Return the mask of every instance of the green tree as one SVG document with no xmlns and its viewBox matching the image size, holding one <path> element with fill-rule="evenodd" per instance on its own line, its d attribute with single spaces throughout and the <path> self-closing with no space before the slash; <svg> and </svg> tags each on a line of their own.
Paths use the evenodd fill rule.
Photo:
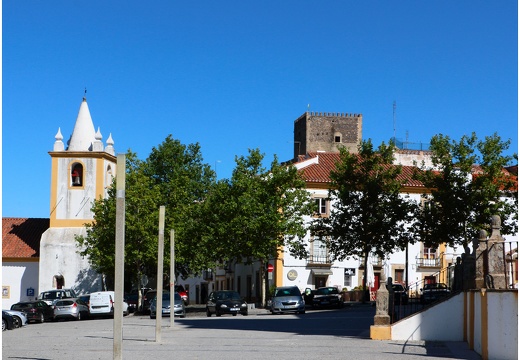
<svg viewBox="0 0 520 360">
<path fill-rule="evenodd" d="M 502 220 L 502 234 L 515 234 L 518 229 L 518 206 L 516 177 L 503 170 L 509 165 L 517 155 L 504 155 L 510 146 L 510 141 L 504 141 L 496 134 L 487 137 L 483 140 L 479 140 L 474 132 L 470 136 L 463 136 L 460 141 L 455 141 L 444 135 L 440 134 L 433 137 L 430 143 L 432 154 L 432 168 L 422 164 L 420 170 L 414 175 L 432 192 L 424 195 L 425 205 L 416 220 L 415 227 L 421 239 L 428 246 L 434 247 L 446 242 L 450 246 L 461 245 L 466 247 L 481 229 L 489 230 L 491 215 L 499 215 Z"/>
<path fill-rule="evenodd" d="M 158 190 L 147 176 L 141 170 L 142 162 L 138 160 L 136 154 L 129 151 L 126 155 L 125 214 L 125 279 L 132 283 L 139 283 L 140 278 L 145 272 L 146 264 L 156 262 L 157 244 L 158 205 L 160 198 Z M 91 264 L 96 271 L 106 275 L 109 280 L 113 279 L 115 262 L 115 234 L 116 202 L 116 188 L 115 183 L 108 190 L 108 198 L 94 200 L 92 211 L 94 215 L 94 222 L 86 225 L 86 237 L 80 236 L 76 238 L 81 250 L 80 254 L 88 257 Z"/>
<path fill-rule="evenodd" d="M 295 167 L 280 164 L 275 156 L 269 170 L 262 166 L 264 155 L 257 149 L 249 151 L 249 156 L 236 157 L 236 164 L 231 180 L 220 180 L 208 198 L 207 209 L 210 213 L 207 217 L 207 224 L 212 230 L 212 242 L 215 254 L 221 262 L 260 260 L 262 270 L 269 259 L 277 258 L 278 252 L 288 250 L 294 255 L 302 257 L 306 254 L 305 246 L 302 241 L 307 231 L 303 216 L 312 214 L 313 207 L 308 193 L 305 189 L 305 183 L 299 175 Z M 263 286 L 262 297 L 265 302 L 265 286 Z M 265 271 L 261 273 L 265 281 Z"/>
<path fill-rule="evenodd" d="M 200 213 L 198 208 L 214 179 L 214 173 L 209 166 L 203 163 L 199 145 L 193 144 L 186 146 L 169 136 L 157 148 L 153 148 L 149 157 L 144 161 L 138 160 L 136 154 L 128 152 L 126 159 L 125 220 L 125 274 L 132 274 L 131 283 L 138 283 L 142 274 L 155 278 L 157 265 L 158 215 L 160 205 L 166 206 L 165 230 L 174 229 L 176 233 L 175 240 L 175 261 L 177 274 L 187 275 L 205 269 L 208 253 L 200 239 L 206 239 L 198 229 L 192 214 Z M 89 257 L 89 261 L 97 271 L 113 279 L 115 248 L 115 214 L 116 194 L 115 185 L 109 189 L 107 198 L 95 200 L 92 207 L 94 223 L 86 225 L 88 234 L 84 237 L 77 237 L 77 241 L 81 248 L 81 254 Z M 169 236 L 165 236 L 165 268 L 169 269 Z"/>
<path fill-rule="evenodd" d="M 174 139 L 169 135 L 158 147 L 154 147 L 144 163 L 143 171 L 159 189 L 161 198 L 161 205 L 166 206 L 165 223 L 165 230 L 175 229 L 175 266 L 177 274 L 185 276 L 198 273 L 207 268 L 207 264 L 213 259 L 209 255 L 204 241 L 208 239 L 201 230 L 200 222 L 205 220 L 200 218 L 200 204 L 204 202 L 215 182 L 215 173 L 208 164 L 204 163 L 199 143 L 186 145 Z M 165 236 L 165 267 L 169 267 L 169 236 Z"/>
<path fill-rule="evenodd" d="M 364 259 L 364 269 L 368 269 L 369 254 L 374 253 L 382 258 L 398 249 L 404 249 L 409 242 L 413 242 L 413 238 L 407 228 L 407 224 L 411 221 L 417 205 L 406 196 L 401 194 L 401 190 L 406 181 L 401 174 L 402 166 L 393 165 L 394 153 L 394 146 L 382 143 L 376 151 L 373 146 L 371 140 L 362 142 L 358 147 L 358 154 L 352 153 L 344 148 L 340 150 L 340 160 L 330 174 L 331 184 L 329 195 L 331 202 L 330 216 L 315 220 L 312 227 L 315 235 L 322 237 L 329 247 L 329 252 L 335 261 L 354 256 Z M 366 293 L 367 283 L 367 271 L 364 271 L 363 289 Z"/>
</svg>

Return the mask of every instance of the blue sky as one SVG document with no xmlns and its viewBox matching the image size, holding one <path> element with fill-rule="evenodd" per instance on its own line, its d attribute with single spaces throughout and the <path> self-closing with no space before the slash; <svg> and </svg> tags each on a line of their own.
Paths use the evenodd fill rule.
<svg viewBox="0 0 520 360">
<path fill-rule="evenodd" d="M 111 132 L 117 154 L 131 149 L 143 159 L 170 134 L 185 144 L 200 143 L 205 162 L 216 168 L 219 178 L 230 177 L 236 155 L 246 155 L 249 148 L 260 148 L 269 163 L 276 153 L 282 162 L 292 157 L 294 120 L 307 111 L 357 113 L 363 114 L 363 138 L 378 144 L 394 136 L 394 100 L 396 104 L 395 133 L 398 139 L 428 143 L 433 135 L 441 133 L 456 139 L 475 131 L 480 138 L 497 132 L 502 138 L 512 140 L 512 153 L 518 149 L 518 44 L 517 1 L 358 1 L 334 0 L 323 2 L 306 0 L 264 1 L 77 1 L 5 0 L 3 4 L 2 216 L 7 217 L 49 217 L 50 155 L 59 126 L 65 141 L 70 137 L 85 89 L 90 110 L 96 130 L 99 126 L 105 141 Z"/>
</svg>

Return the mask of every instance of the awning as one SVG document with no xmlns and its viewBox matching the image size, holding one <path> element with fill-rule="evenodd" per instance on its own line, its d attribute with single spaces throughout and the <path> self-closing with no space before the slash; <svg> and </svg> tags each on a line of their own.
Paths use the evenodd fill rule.
<svg viewBox="0 0 520 360">
<path fill-rule="evenodd" d="M 332 275 L 333 274 L 332 270 L 328 269 L 312 269 L 312 271 L 313 275 L 317 275 L 324 276 Z"/>
</svg>

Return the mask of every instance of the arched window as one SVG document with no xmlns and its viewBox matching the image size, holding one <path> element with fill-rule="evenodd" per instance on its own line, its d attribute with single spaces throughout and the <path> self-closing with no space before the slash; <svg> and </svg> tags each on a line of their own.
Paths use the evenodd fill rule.
<svg viewBox="0 0 520 360">
<path fill-rule="evenodd" d="M 82 165 L 78 163 L 74 163 L 72 166 L 71 171 L 71 186 L 78 187 L 84 186 L 83 185 L 83 167 Z"/>
</svg>

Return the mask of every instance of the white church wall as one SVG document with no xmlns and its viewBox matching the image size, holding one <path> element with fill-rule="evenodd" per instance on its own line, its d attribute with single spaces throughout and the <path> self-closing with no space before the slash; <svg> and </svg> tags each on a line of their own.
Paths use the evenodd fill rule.
<svg viewBox="0 0 520 360">
<path fill-rule="evenodd" d="M 2 262 L 2 288 L 9 291 L 7 293 L 3 293 L 2 302 L 2 309 L 10 309 L 11 305 L 21 301 L 27 301 L 34 300 L 38 294 L 38 282 L 39 262 Z"/>
<path fill-rule="evenodd" d="M 77 293 L 82 294 L 103 290 L 102 285 L 102 279 L 100 275 L 91 269 L 90 265 L 87 258 L 81 256 L 78 252 L 79 249 L 75 240 L 75 235 L 86 235 L 86 228 L 49 228 L 42 236 L 40 247 L 39 292 L 56 288 L 55 276 L 63 276 L 65 282 L 63 288 L 73 288 Z"/>
</svg>

